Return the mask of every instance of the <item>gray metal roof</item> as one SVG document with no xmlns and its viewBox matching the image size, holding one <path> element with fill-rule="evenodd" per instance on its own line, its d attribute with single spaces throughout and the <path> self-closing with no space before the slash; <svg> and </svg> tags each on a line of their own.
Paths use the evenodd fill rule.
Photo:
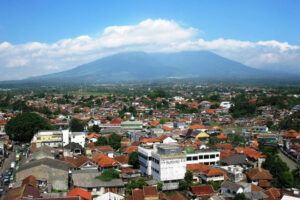
<svg viewBox="0 0 300 200">
<path fill-rule="evenodd" d="M 32 168 L 38 166 L 44 165 L 49 166 L 49 167 L 58 169 L 68 171 L 69 167 L 69 164 L 66 162 L 61 161 L 56 159 L 44 158 L 43 159 L 37 160 L 35 160 L 31 162 L 25 164 L 21 166 L 20 167 L 18 171 L 20 171 Z"/>
<path fill-rule="evenodd" d="M 76 172 L 72 174 L 72 178 L 74 185 L 74 186 L 79 187 L 86 188 L 105 187 L 124 187 L 124 183 L 123 183 L 122 179 L 114 179 L 110 181 L 104 181 L 94 178 L 96 177 L 100 175 L 101 175 L 101 173 L 95 170 L 91 170 L 90 172 L 84 171 Z"/>
</svg>

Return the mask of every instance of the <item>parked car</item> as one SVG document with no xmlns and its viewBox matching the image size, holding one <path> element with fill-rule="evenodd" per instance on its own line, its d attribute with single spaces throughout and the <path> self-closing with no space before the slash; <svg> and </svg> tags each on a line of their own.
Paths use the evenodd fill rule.
<svg viewBox="0 0 300 200">
<path fill-rule="evenodd" d="M 14 175 L 11 175 L 10 180 L 11 181 L 15 180 L 14 179 Z"/>
<path fill-rule="evenodd" d="M 1 172 L 0 174 L 0 178 L 3 178 L 3 174 Z"/>
<path fill-rule="evenodd" d="M 0 186 L 0 192 L 1 194 L 4 190 L 4 187 L 2 186 Z"/>
<path fill-rule="evenodd" d="M 12 188 L 13 188 L 14 183 L 10 183 L 9 185 L 9 189 Z"/>
<path fill-rule="evenodd" d="M 9 179 L 4 179 L 4 185 L 9 185 L 10 182 Z"/>
</svg>

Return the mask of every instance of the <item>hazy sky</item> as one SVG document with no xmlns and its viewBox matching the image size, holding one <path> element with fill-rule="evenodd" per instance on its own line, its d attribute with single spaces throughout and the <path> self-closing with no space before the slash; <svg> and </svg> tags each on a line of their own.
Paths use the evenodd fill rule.
<svg viewBox="0 0 300 200">
<path fill-rule="evenodd" d="M 138 0 L 134 1 L 126 0 L 97 0 L 93 1 L 87 0 L 0 0 L 0 73 L 0 80 L 14 79 L 66 70 L 109 54 L 125 51 L 140 50 L 150 52 L 156 51 L 209 50 L 226 57 L 256 68 L 265 68 L 300 73 L 300 1 L 284 0 L 221 0 L 217 1 L 211 0 L 181 1 L 171 0 Z"/>
</svg>

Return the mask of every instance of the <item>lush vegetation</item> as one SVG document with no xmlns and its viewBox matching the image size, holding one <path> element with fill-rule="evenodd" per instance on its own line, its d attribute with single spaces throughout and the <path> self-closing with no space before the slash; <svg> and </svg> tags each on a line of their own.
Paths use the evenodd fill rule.
<svg viewBox="0 0 300 200">
<path fill-rule="evenodd" d="M 102 175 L 96 177 L 96 179 L 99 179 L 103 181 L 112 181 L 110 180 L 119 178 L 119 172 L 116 170 L 111 168 L 106 170 L 101 174 Z"/>
<path fill-rule="evenodd" d="M 233 105 L 230 109 L 230 111 L 232 114 L 233 118 L 249 117 L 253 116 L 256 112 L 256 106 L 255 104 L 250 102 L 250 99 L 245 96 L 247 95 L 242 94 L 237 96 L 233 99 Z"/>
<path fill-rule="evenodd" d="M 190 171 L 186 171 L 185 175 L 184 180 L 180 180 L 179 183 L 179 190 L 184 190 L 188 189 L 188 187 L 192 186 L 193 182 L 193 173 Z"/>
<path fill-rule="evenodd" d="M 108 142 L 106 138 L 102 136 L 101 136 L 99 137 L 98 137 L 96 142 L 94 143 L 96 147 L 97 146 L 103 146 L 108 145 Z"/>
<path fill-rule="evenodd" d="M 125 192 L 131 193 L 133 189 L 140 188 L 138 189 L 142 189 L 144 186 L 148 185 L 147 184 L 144 178 L 140 178 L 137 180 L 133 179 L 129 181 L 129 182 L 126 186 L 125 190 L 127 191 Z"/>
<path fill-rule="evenodd" d="M 267 156 L 266 160 L 263 164 L 262 167 L 265 169 L 269 170 L 273 177 L 273 183 L 276 187 L 289 188 L 293 186 L 294 186 L 294 178 L 293 174 L 289 171 L 289 168 L 286 163 L 281 160 L 277 154 L 278 151 L 276 146 L 268 146 L 260 143 L 259 147 L 261 152 Z"/>
<path fill-rule="evenodd" d="M 134 169 L 139 169 L 140 166 L 138 156 L 138 152 L 132 152 L 129 156 L 128 164 L 132 165 Z"/>
<path fill-rule="evenodd" d="M 108 143 L 113 149 L 118 150 L 121 146 L 121 142 L 122 138 L 121 136 L 116 134 L 117 133 L 114 133 L 109 137 L 108 142 Z"/>
<path fill-rule="evenodd" d="M 51 130 L 52 128 L 51 124 L 48 122 L 42 117 L 35 113 L 20 113 L 22 114 L 18 114 L 10 120 L 7 123 L 5 127 L 5 131 L 10 138 L 11 139 L 15 141 L 26 142 L 30 142 L 34 134 L 38 132 L 40 130 Z"/>
<path fill-rule="evenodd" d="M 75 118 L 74 118 L 72 119 L 71 119 L 69 124 L 70 130 L 70 131 L 75 132 L 80 132 L 84 131 L 84 125 L 79 119 Z"/>
</svg>

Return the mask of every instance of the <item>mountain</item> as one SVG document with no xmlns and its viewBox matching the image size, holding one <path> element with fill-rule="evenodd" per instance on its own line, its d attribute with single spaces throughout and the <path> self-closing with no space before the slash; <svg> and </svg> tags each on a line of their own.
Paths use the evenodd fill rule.
<svg viewBox="0 0 300 200">
<path fill-rule="evenodd" d="M 230 60 L 208 51 L 183 51 L 185 52 L 165 53 L 157 53 L 131 52 L 121 53 L 105 57 L 87 64 L 82 65 L 67 71 L 41 76 L 31 78 L 28 80 L 53 81 L 66 81 L 99 82 L 129 81 L 140 80 L 154 80 L 170 78 L 186 78 L 209 79 L 227 80 L 258 79 L 280 77 L 284 75 L 278 74 L 249 67 L 237 62 Z"/>
</svg>

